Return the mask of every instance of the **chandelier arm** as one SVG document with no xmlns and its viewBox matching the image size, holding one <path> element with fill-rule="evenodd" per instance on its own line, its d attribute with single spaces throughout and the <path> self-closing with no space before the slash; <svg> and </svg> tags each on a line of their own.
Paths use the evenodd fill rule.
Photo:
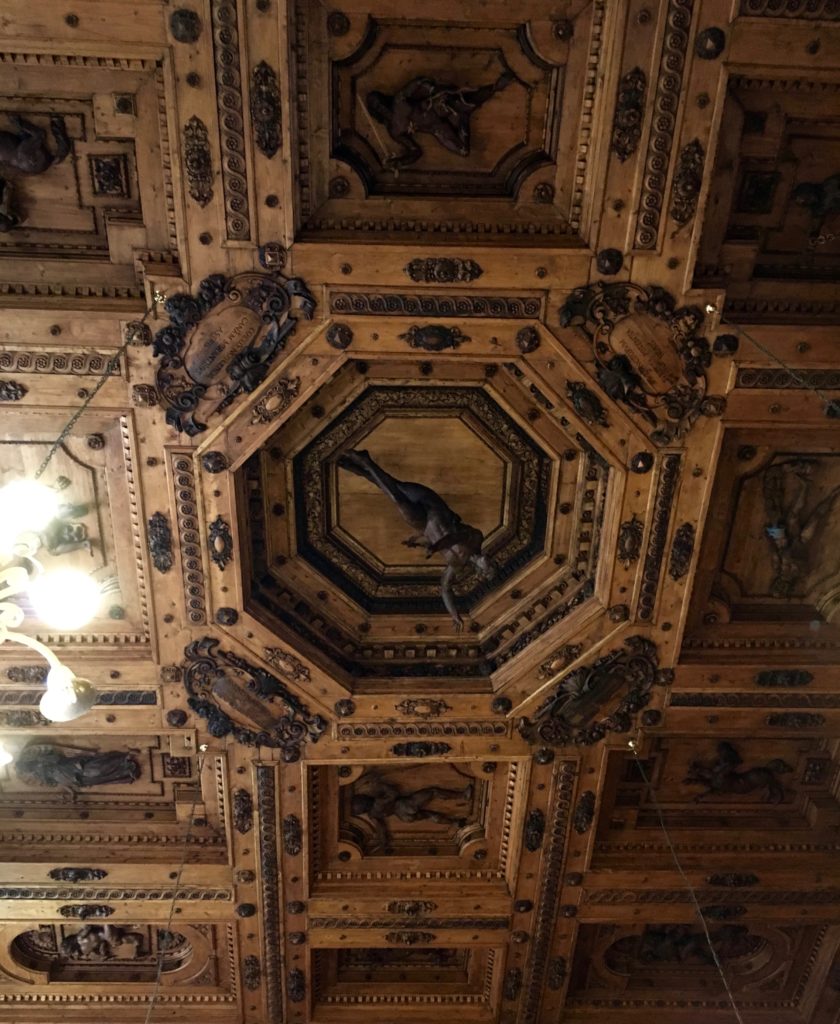
<svg viewBox="0 0 840 1024">
<path fill-rule="evenodd" d="M 0 645 L 7 640 L 25 645 L 39 654 L 47 661 L 51 668 L 62 668 L 62 664 L 56 655 L 44 644 L 28 635 L 0 627 Z"/>
</svg>

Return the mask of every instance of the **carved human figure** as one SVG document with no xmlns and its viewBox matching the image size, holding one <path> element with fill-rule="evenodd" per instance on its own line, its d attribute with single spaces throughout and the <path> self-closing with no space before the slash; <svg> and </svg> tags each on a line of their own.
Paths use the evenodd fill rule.
<svg viewBox="0 0 840 1024">
<path fill-rule="evenodd" d="M 809 211 L 812 221 L 811 239 L 816 238 L 820 235 L 827 220 L 840 212 L 840 171 L 828 177 L 821 182 L 803 182 L 796 186 L 791 193 L 791 198 L 793 202 Z"/>
<path fill-rule="evenodd" d="M 718 744 L 718 758 L 712 762 L 692 761 L 689 767 L 689 773 L 684 780 L 687 785 L 703 785 L 706 791 L 695 796 L 695 802 L 699 802 L 708 795 L 745 794 L 761 789 L 765 789 L 767 802 L 780 803 L 784 798 L 785 791 L 776 775 L 793 772 L 792 767 L 780 759 L 773 759 L 763 766 L 740 771 L 735 770 L 744 761 L 732 744 L 724 741 Z"/>
<path fill-rule="evenodd" d="M 87 515 L 88 510 L 87 506 L 66 504 L 61 507 L 57 516 L 44 530 L 41 535 L 44 546 L 51 555 L 59 555 L 81 550 L 91 551 L 91 546 L 86 525 L 72 520 L 81 518 Z"/>
<path fill-rule="evenodd" d="M 473 792 L 472 782 L 462 789 L 451 789 L 434 786 L 423 787 L 414 791 L 403 792 L 399 787 L 374 776 L 368 776 L 366 791 L 353 793 L 351 804 L 352 815 L 368 817 L 374 824 L 382 844 L 387 850 L 390 846 L 390 836 L 387 824 L 388 817 L 394 817 L 403 822 L 430 821 L 438 824 L 463 826 L 467 819 L 446 814 L 430 809 L 428 805 L 434 801 L 468 802 L 472 800 Z"/>
<path fill-rule="evenodd" d="M 351 450 L 340 457 L 339 464 L 342 468 L 366 479 L 375 485 L 394 502 L 404 519 L 417 533 L 402 543 L 409 547 L 425 547 L 428 558 L 440 552 L 447 564 L 442 575 L 441 588 L 443 602 L 458 632 L 463 628 L 463 621 L 455 604 L 453 585 L 459 574 L 469 566 L 474 567 L 482 576 L 490 578 L 495 575 L 496 569 L 489 557 L 481 552 L 484 537 L 480 530 L 464 523 L 434 490 L 422 484 L 398 480 L 377 465 L 366 450 Z"/>
<path fill-rule="evenodd" d="M 12 171 L 25 176 L 39 175 L 66 158 L 70 151 L 70 144 L 63 118 L 54 114 L 50 119 L 50 127 L 56 147 L 55 153 L 50 152 L 47 142 L 47 133 L 44 129 L 25 119 L 16 113 L 8 113 L 7 117 L 16 131 L 0 130 L 0 172 Z"/>
<path fill-rule="evenodd" d="M 108 960 L 117 957 L 124 959 L 134 959 L 139 955 L 143 937 L 137 933 L 130 932 L 113 925 L 106 925 L 86 925 L 77 932 L 66 936 L 61 943 L 60 952 L 63 957 L 73 960 L 99 959 Z"/>
<path fill-rule="evenodd" d="M 798 582 L 809 572 L 810 544 L 819 528 L 828 517 L 834 504 L 840 497 L 840 486 L 834 488 L 810 513 L 805 513 L 815 466 L 814 462 L 803 459 L 795 459 L 770 466 L 764 473 L 763 484 L 766 521 L 765 534 L 771 546 L 774 576 L 771 586 L 771 595 L 781 598 L 790 597 Z"/>
<path fill-rule="evenodd" d="M 416 77 L 392 95 L 375 90 L 368 94 L 365 101 L 366 108 L 372 117 L 385 126 L 390 136 L 401 145 L 402 151 L 395 155 L 388 155 L 384 161 L 385 165 L 395 169 L 413 164 L 423 156 L 423 151 L 415 140 L 416 134 L 429 134 L 444 148 L 460 156 L 467 156 L 470 151 L 470 120 L 473 113 L 496 93 L 507 87 L 515 77 L 507 70 L 492 83 L 478 88 L 458 88 L 454 85 L 439 83 L 428 77 Z"/>
<path fill-rule="evenodd" d="M 80 748 L 50 744 L 34 744 L 25 748 L 15 763 L 15 770 L 20 779 L 31 784 L 61 787 L 74 795 L 79 789 L 102 785 L 134 783 L 141 773 L 140 763 L 130 753 L 117 751 L 97 753 Z M 62 751 L 74 751 L 69 754 Z"/>
</svg>

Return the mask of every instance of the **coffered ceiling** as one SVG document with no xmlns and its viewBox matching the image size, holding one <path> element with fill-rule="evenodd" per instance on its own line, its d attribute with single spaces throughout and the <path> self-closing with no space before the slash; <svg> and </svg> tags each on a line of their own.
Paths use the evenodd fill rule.
<svg viewBox="0 0 840 1024">
<path fill-rule="evenodd" d="M 69 632 L 50 627 L 27 604 L 24 628 L 99 690 L 93 710 L 68 724 L 48 722 L 38 710 L 47 668 L 28 648 L 0 644 L 0 738 L 16 759 L 0 773 L 0 1022 L 174 1024 L 547 1024 L 566 1022 L 806 1024 L 840 1023 L 840 619 L 840 469 L 836 421 L 840 391 L 840 9 L 834 0 L 467 0 L 409 8 L 392 0 L 184 0 L 185 7 L 119 0 L 1 2 L 0 108 L 0 483 L 37 473 L 61 494 L 62 512 L 40 536 L 43 565 L 90 572 L 103 594 L 95 619 Z"/>
</svg>

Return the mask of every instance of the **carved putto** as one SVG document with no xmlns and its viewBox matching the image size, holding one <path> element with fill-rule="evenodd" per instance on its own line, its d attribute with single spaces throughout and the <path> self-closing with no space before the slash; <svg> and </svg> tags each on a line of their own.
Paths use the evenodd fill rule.
<svg viewBox="0 0 840 1024">
<path fill-rule="evenodd" d="M 696 803 L 708 796 L 721 797 L 764 791 L 766 802 L 781 803 L 785 795 L 785 790 L 777 775 L 793 772 L 793 768 L 781 759 L 776 758 L 769 761 L 763 766 L 742 770 L 737 769 L 743 762 L 743 758 L 731 743 L 724 741 L 718 744 L 718 755 L 715 760 L 708 762 L 696 760 L 691 763 L 689 772 L 684 781 L 686 785 L 699 785 L 705 787 L 704 791 L 695 797 Z"/>
<path fill-rule="evenodd" d="M 140 763 L 132 753 L 117 751 L 99 752 L 63 745 L 38 743 L 27 746 L 15 761 L 15 772 L 22 781 L 38 786 L 60 787 L 74 794 L 80 789 L 104 785 L 131 784 L 141 776 Z"/>
</svg>

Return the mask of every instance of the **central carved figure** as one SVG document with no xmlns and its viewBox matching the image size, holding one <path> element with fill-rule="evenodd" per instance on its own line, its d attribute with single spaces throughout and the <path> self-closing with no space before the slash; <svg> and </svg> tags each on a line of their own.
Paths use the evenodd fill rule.
<svg viewBox="0 0 840 1024">
<path fill-rule="evenodd" d="M 366 479 L 378 487 L 394 502 L 405 520 L 417 533 L 402 543 L 409 547 L 425 546 L 428 558 L 441 552 L 447 564 L 442 574 L 441 589 L 443 602 L 453 621 L 456 631 L 462 630 L 463 621 L 456 607 L 453 590 L 453 584 L 461 572 L 471 565 L 485 578 L 492 578 L 497 571 L 489 557 L 481 552 L 484 537 L 480 530 L 465 523 L 433 489 L 418 483 L 398 480 L 376 464 L 366 450 L 351 450 L 340 457 L 338 464 L 344 469 Z"/>
</svg>

